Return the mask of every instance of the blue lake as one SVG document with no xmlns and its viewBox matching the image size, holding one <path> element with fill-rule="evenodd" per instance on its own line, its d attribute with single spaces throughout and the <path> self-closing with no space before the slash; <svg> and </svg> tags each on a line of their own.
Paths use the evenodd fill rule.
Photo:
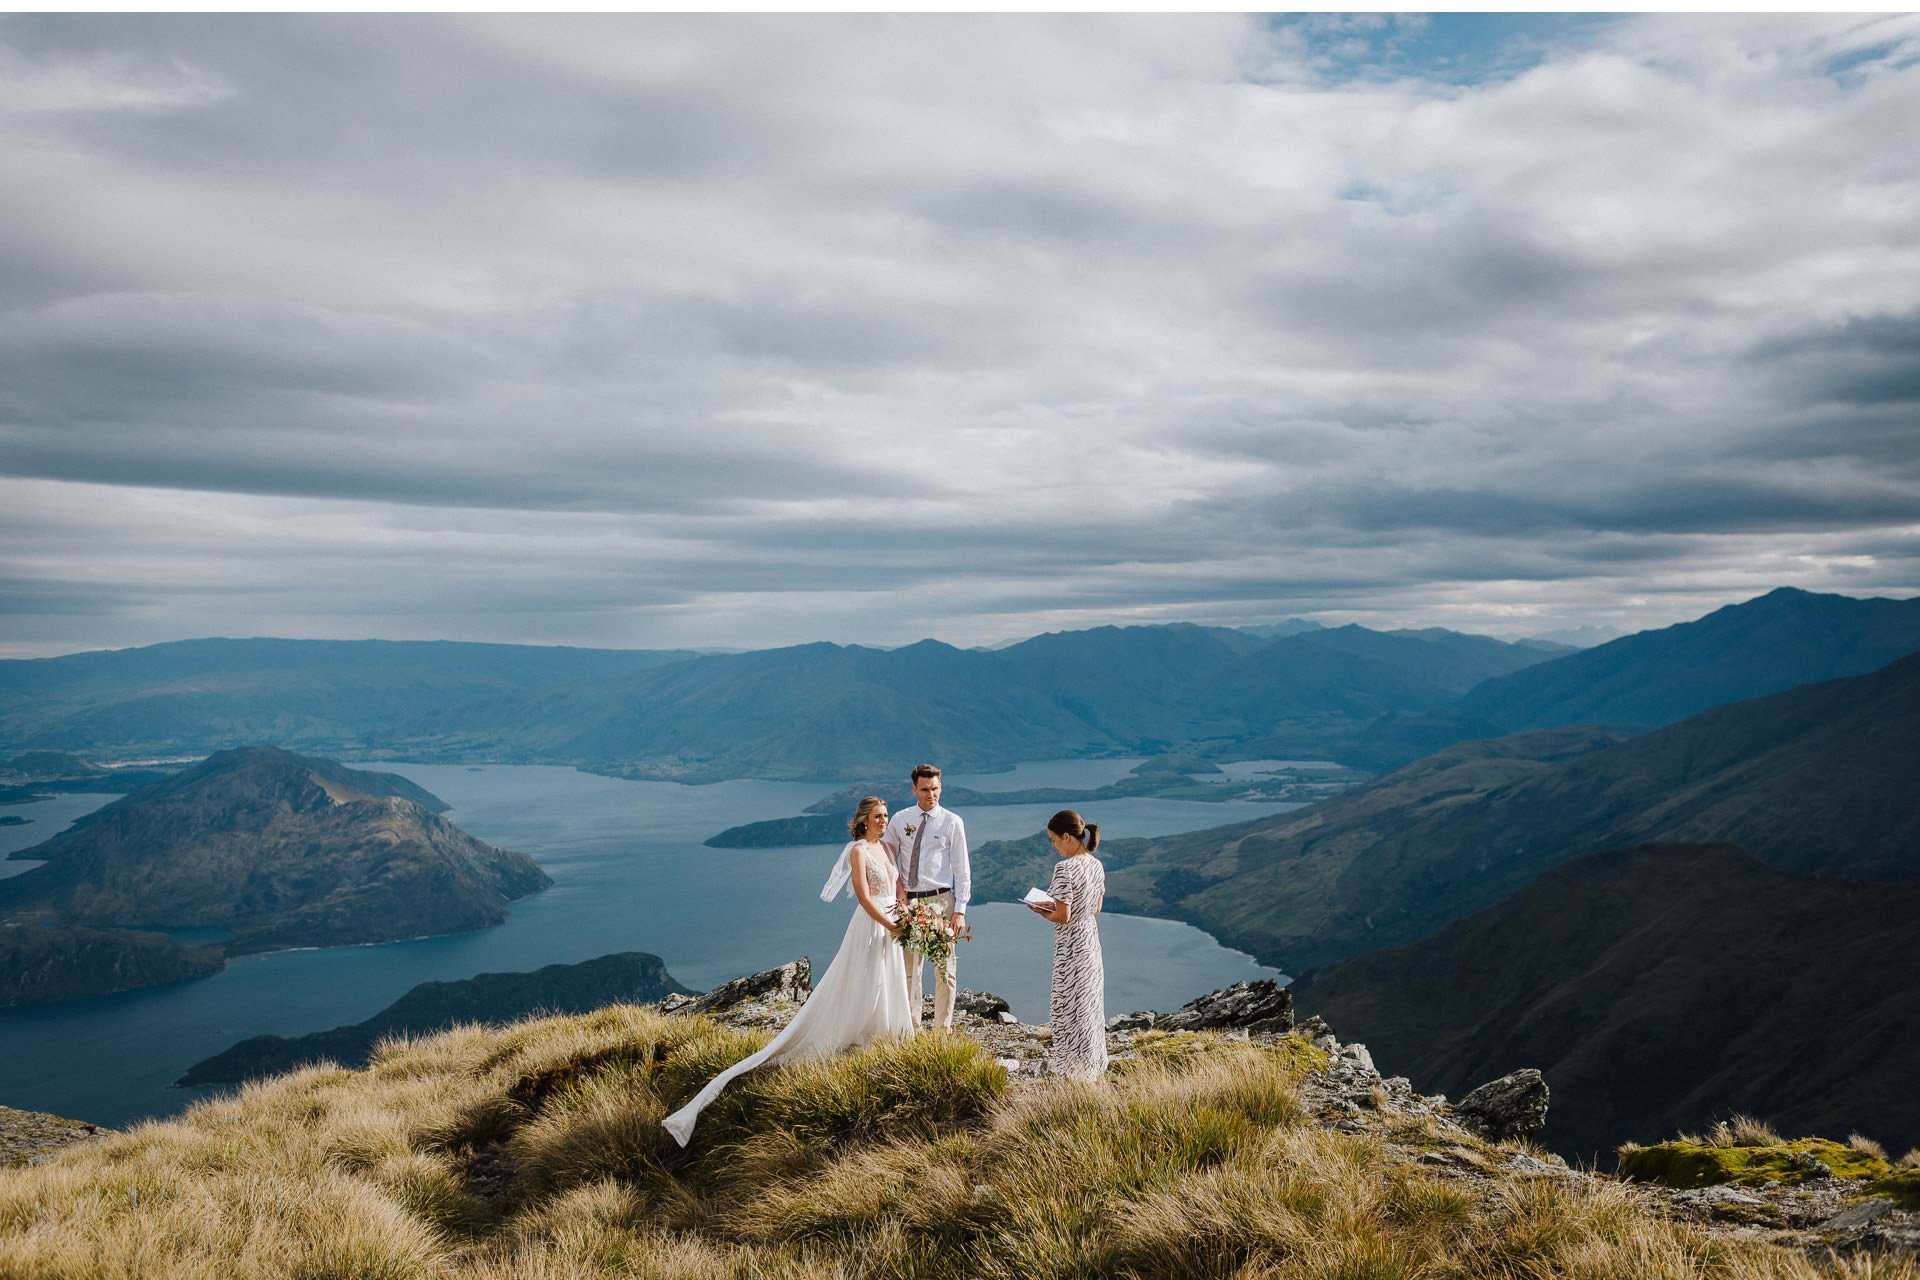
<svg viewBox="0 0 1920 1280">
<path fill-rule="evenodd" d="M 829 783 L 734 781 L 701 786 L 609 779 L 558 767 L 380 764 L 421 784 L 454 807 L 448 817 L 478 838 L 527 853 L 554 879 L 553 888 L 514 904 L 505 924 L 473 933 L 370 946 L 285 952 L 234 959 L 220 975 L 167 987 L 0 1012 L 0 1104 L 112 1124 L 179 1111 L 204 1093 L 167 1087 L 191 1064 L 255 1034 L 297 1035 L 365 1019 L 417 983 L 575 962 L 626 949 L 658 953 L 676 978 L 696 990 L 806 954 L 822 965 L 833 955 L 852 907 L 849 898 L 823 904 L 817 896 L 839 847 L 714 851 L 700 843 L 726 827 L 796 814 L 836 787 Z M 1109 1012 L 1176 1007 L 1196 995 L 1247 978 L 1281 976 L 1182 923 L 1106 914 L 1101 921 Z M 1045 1020 L 1052 928 L 1018 905 L 981 903 L 969 914 L 974 938 L 960 953 L 961 985 L 999 993 L 1027 1021 Z M 1128 799 L 1087 811 L 1108 838 L 1170 834 L 1240 821 L 1291 806 Z M 947 782 L 980 790 L 1099 786 L 1125 775 L 1135 761 L 1043 761 L 995 775 L 949 775 Z M 35 820 L 31 826 L 0 828 L 0 853 L 37 844 L 108 798 L 78 795 L 5 810 Z M 1022 805 L 962 810 L 972 844 L 1036 833 L 1057 805 Z M 0 865 L 0 875 L 28 869 L 19 862 Z"/>
</svg>

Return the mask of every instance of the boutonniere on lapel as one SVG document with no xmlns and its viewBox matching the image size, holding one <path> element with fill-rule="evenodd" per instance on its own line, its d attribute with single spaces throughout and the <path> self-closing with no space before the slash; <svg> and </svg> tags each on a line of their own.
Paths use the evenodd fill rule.
<svg viewBox="0 0 1920 1280">
<path fill-rule="evenodd" d="M 915 831 L 915 827 L 909 824 L 904 827 L 904 834 L 911 837 Z"/>
</svg>

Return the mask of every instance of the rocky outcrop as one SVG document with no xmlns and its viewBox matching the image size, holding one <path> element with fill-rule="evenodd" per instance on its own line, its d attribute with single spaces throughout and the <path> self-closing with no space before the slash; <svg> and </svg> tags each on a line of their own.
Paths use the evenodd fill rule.
<svg viewBox="0 0 1920 1280">
<path fill-rule="evenodd" d="M 1171 1015 L 1149 1011 L 1113 1020 L 1107 1034 L 1109 1054 L 1116 1065 L 1141 1056 L 1146 1042 L 1188 1036 L 1200 1047 L 1210 1038 L 1239 1039 L 1310 1057 L 1312 1065 L 1298 1084 L 1300 1107 L 1311 1125 L 1380 1143 L 1410 1165 L 1455 1185 L 1474 1199 L 1491 1197 L 1520 1180 L 1559 1183 L 1618 1182 L 1602 1173 L 1570 1167 L 1562 1158 L 1532 1149 L 1517 1138 L 1494 1140 L 1484 1135 L 1490 1118 L 1520 1132 L 1544 1117 L 1548 1090 L 1536 1071 L 1520 1071 L 1473 1092 L 1457 1108 L 1441 1095 L 1422 1095 L 1405 1076 L 1382 1077 L 1366 1045 L 1342 1042 L 1325 1019 L 1315 1015 L 1291 1030 L 1163 1030 Z M 1645 1212 L 1687 1218 L 1710 1232 L 1741 1240 L 1766 1240 L 1821 1256 L 1832 1250 L 1920 1251 L 1920 1208 L 1881 1198 L 1860 1201 L 1861 1182 L 1837 1177 L 1758 1187 L 1714 1187 L 1692 1190 L 1640 1185 L 1631 1188 Z M 1049 1028 L 1021 1023 L 1010 1014 L 981 1016 L 959 1002 L 955 1029 L 980 1041 L 1008 1072 L 1015 1089 L 1046 1082 Z M 728 1025 L 773 1032 L 785 1026 L 800 1006 L 796 1001 L 745 999 L 717 1014 Z M 1230 989 L 1191 1001 L 1187 1008 L 1216 1008 L 1245 1002 Z"/>
<path fill-rule="evenodd" d="M 808 957 L 801 957 L 782 966 L 731 980 L 696 998 L 684 998 L 661 1004 L 666 1011 L 705 1014 L 722 1012 L 750 1002 L 803 1002 L 811 992 L 811 965 Z"/>
<path fill-rule="evenodd" d="M 973 991 L 963 988 L 956 993 L 955 1007 L 958 1012 L 993 1021 L 1018 1021 L 1013 1017 L 1009 1003 L 1004 999 L 991 993 Z"/>
<path fill-rule="evenodd" d="M 1236 983 L 1227 988 L 1197 998 L 1171 1014 L 1140 1010 L 1108 1020 L 1108 1031 L 1136 1031 L 1150 1029 L 1180 1031 L 1235 1029 L 1264 1033 L 1280 1033 L 1293 1029 L 1293 992 L 1269 978 Z"/>
<path fill-rule="evenodd" d="M 1526 1067 L 1474 1088 L 1455 1105 L 1455 1116 L 1460 1122 L 1489 1140 L 1530 1139 L 1545 1126 L 1550 1093 L 1541 1071 Z"/>
<path fill-rule="evenodd" d="M 0 1168 L 15 1167 L 42 1162 L 67 1146 L 111 1132 L 93 1124 L 49 1114 L 0 1106 Z"/>
</svg>

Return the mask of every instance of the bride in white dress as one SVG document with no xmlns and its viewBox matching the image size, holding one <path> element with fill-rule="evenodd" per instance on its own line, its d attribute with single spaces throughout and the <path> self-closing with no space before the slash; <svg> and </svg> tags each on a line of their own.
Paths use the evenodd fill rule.
<svg viewBox="0 0 1920 1280">
<path fill-rule="evenodd" d="M 849 880 L 859 904 L 850 921 L 837 954 L 809 998 L 789 1024 L 770 1044 L 714 1077 L 690 1102 L 661 1122 L 680 1145 L 686 1147 L 701 1111 L 736 1077 L 761 1066 L 827 1055 L 886 1036 L 911 1034 L 917 1021 L 908 1007 L 906 979 L 891 909 L 895 906 L 896 871 L 890 855 L 877 840 L 890 818 L 885 802 L 876 797 L 863 798 L 849 827 L 854 839 L 846 845 L 821 895 L 830 902 Z"/>
</svg>

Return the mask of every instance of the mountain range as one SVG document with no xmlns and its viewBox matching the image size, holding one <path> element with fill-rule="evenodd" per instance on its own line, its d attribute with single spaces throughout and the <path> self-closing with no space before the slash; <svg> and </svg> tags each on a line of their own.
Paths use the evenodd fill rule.
<svg viewBox="0 0 1920 1280">
<path fill-rule="evenodd" d="M 1236 825 L 1150 840 L 1103 843 L 1110 903 L 1127 910 L 1186 919 L 1268 963 L 1297 973 L 1377 949 L 1415 942 L 1448 923 L 1505 899 L 1545 871 L 1578 854 L 1656 841 L 1737 843 L 1780 869 L 1858 879 L 1890 879 L 1920 874 L 1920 788 L 1913 787 L 1913 762 L 1920 759 L 1920 654 L 1875 672 L 1722 707 L 1626 741 L 1595 729 L 1539 730 L 1450 748 L 1318 805 Z M 1017 898 L 1047 864 L 1043 842 L 983 847 L 975 888 Z"/>
<path fill-rule="evenodd" d="M 1380 714 L 1444 707 L 1480 680 L 1551 658 L 1555 650 L 1447 632 L 1376 632 L 1357 627 L 1322 628 L 1267 639 L 1232 630 L 1175 624 L 1047 634 L 996 651 L 964 650 L 930 640 L 892 650 L 825 644 L 712 655 L 363 642 L 193 641 L 141 650 L 0 663 L 0 740 L 24 748 L 122 753 L 205 749 L 265 739 L 296 748 L 443 758 L 568 762 L 623 775 L 686 779 L 891 775 L 903 760 L 938 759 L 951 769 L 996 769 L 1033 757 L 1160 751 L 1176 744 L 1272 743 L 1293 753 L 1359 730 Z"/>
<path fill-rule="evenodd" d="M 1807 684 L 1872 671 L 1920 648 L 1920 600 L 1862 599 L 1782 588 L 1744 603 L 1728 606 L 1695 621 L 1627 636 L 1525 670 L 1489 678 L 1467 693 L 1458 710 L 1509 731 L 1581 723 L 1617 727 L 1632 732 L 1672 723 L 1713 707 Z"/>
<path fill-rule="evenodd" d="M 601 650 L 548 646 L 396 641 L 320 641 L 277 639 L 201 639 L 40 659 L 0 661 L 0 741 L 21 750 L 40 748 L 117 756 L 183 752 L 197 757 L 215 749 L 266 741 L 345 753 L 389 741 L 423 717 L 490 696 L 531 693 L 559 685 L 629 673 L 695 656 L 687 651 Z"/>
<path fill-rule="evenodd" d="M 1297 628 L 1272 636 L 1186 623 L 1047 633 L 995 650 L 963 650 L 931 640 L 889 650 L 821 643 L 720 655 L 428 643 L 201 640 L 136 650 L 0 662 L 0 745 L 114 755 L 203 752 L 263 740 L 300 750 L 443 759 L 568 763 L 615 775 L 705 781 L 734 777 L 840 779 L 895 774 L 903 762 L 933 758 L 952 770 L 993 770 L 1032 758 L 1177 752 L 1232 758 L 1321 756 L 1375 771 L 1397 767 L 1450 745 L 1520 727 L 1599 722 L 1633 733 L 1724 702 L 1872 669 L 1920 647 L 1920 601 L 1862 600 L 1783 589 L 1692 622 L 1581 651 L 1439 630 L 1380 632 L 1357 626 Z"/>
</svg>

